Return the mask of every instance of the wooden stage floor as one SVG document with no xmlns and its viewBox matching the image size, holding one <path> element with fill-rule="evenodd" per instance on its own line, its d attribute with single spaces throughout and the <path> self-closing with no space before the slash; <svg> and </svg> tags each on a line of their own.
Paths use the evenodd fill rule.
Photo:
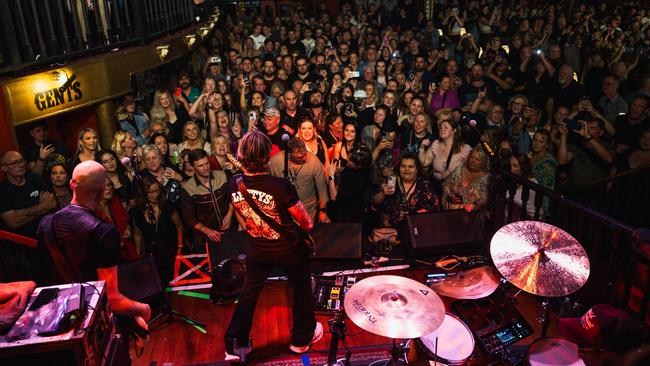
<svg viewBox="0 0 650 366">
<path fill-rule="evenodd" d="M 178 319 L 171 323 L 159 323 L 153 330 L 141 356 L 137 357 L 131 352 L 134 365 L 150 366 L 177 365 L 228 365 L 224 360 L 223 335 L 236 305 L 215 305 L 206 299 L 184 296 L 175 293 L 171 294 L 171 304 L 177 310 L 207 324 L 206 334 Z M 292 295 L 287 282 L 280 281 L 268 281 L 258 301 L 251 334 L 254 350 L 250 357 L 248 364 L 288 364 L 286 360 L 297 360 L 297 365 L 302 365 L 301 356 L 293 354 L 288 350 L 292 320 L 289 306 Z M 354 350 L 363 347 L 370 349 L 390 349 L 391 339 L 366 332 L 347 320 L 346 344 Z M 521 292 L 517 297 L 517 307 L 535 331 L 533 335 L 518 341 L 522 345 L 529 344 L 541 335 L 541 328 L 537 320 L 542 312 L 536 298 Z M 330 336 L 327 321 L 331 319 L 330 315 L 317 313 L 317 320 L 323 323 L 325 331 L 323 339 L 315 344 L 310 352 L 311 357 L 317 353 L 326 359 Z M 392 272 L 380 272 L 358 275 L 356 280 L 376 274 L 389 274 L 405 276 L 422 282 L 428 270 L 401 270 Z M 549 335 L 556 334 L 556 317 L 552 317 Z M 478 359 L 471 364 L 485 364 Z M 284 363 L 273 363 L 274 360 L 283 360 Z"/>
</svg>

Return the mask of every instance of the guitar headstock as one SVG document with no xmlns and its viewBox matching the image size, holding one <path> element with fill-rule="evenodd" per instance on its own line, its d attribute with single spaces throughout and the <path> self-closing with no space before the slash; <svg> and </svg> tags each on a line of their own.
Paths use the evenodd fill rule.
<svg viewBox="0 0 650 366">
<path fill-rule="evenodd" d="M 226 156 L 227 160 L 238 170 L 243 170 L 241 162 L 236 158 L 236 156 L 230 153 L 227 153 Z"/>
</svg>

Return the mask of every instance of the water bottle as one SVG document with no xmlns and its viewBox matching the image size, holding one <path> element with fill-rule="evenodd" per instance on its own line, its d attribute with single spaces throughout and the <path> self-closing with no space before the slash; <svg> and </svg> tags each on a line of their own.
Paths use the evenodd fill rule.
<svg viewBox="0 0 650 366">
<path fill-rule="evenodd" d="M 181 161 L 180 152 L 179 153 L 178 149 L 174 149 L 172 153 L 171 158 L 172 163 L 176 165 L 180 165 Z"/>
</svg>

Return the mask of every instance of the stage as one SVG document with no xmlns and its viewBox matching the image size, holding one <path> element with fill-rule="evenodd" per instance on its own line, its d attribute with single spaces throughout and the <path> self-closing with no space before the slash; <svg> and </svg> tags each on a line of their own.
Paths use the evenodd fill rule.
<svg viewBox="0 0 650 366">
<path fill-rule="evenodd" d="M 152 331 L 141 356 L 137 357 L 132 344 L 131 353 L 135 365 L 227 365 L 224 359 L 223 335 L 234 309 L 234 304 L 216 305 L 204 298 L 180 295 L 175 292 L 170 295 L 171 304 L 174 308 L 206 324 L 205 333 L 177 318 L 171 323 L 159 323 Z M 297 355 L 289 352 L 290 332 L 292 321 L 289 305 L 293 299 L 287 281 L 268 281 L 258 301 L 251 336 L 253 340 L 253 351 L 249 356 L 249 365 L 303 365 L 326 364 L 329 344 L 331 338 L 327 323 L 334 316 L 324 313 L 317 313 L 317 320 L 323 323 L 325 331 L 323 339 L 316 343 L 310 351 L 304 355 Z M 391 339 L 376 335 L 359 328 L 348 319 L 347 324 L 346 341 L 352 352 L 352 365 L 368 365 L 377 359 L 388 357 L 391 345 Z M 506 293 L 514 297 L 517 308 L 534 330 L 533 334 L 515 343 L 515 348 L 524 349 L 541 335 L 541 326 L 537 319 L 543 314 L 538 297 L 519 291 L 510 285 L 506 285 Z M 358 280 L 375 275 L 397 275 L 407 277 L 423 283 L 427 274 L 432 271 L 425 269 L 402 269 L 402 270 L 374 272 L 356 275 Z M 480 365 L 489 363 L 485 353 L 476 345 L 471 365 Z M 548 336 L 557 335 L 557 317 L 552 313 Z M 447 311 L 450 311 L 453 299 L 443 298 Z M 339 345 L 339 358 L 344 356 L 343 346 Z M 207 293 L 207 289 L 196 292 Z"/>
</svg>

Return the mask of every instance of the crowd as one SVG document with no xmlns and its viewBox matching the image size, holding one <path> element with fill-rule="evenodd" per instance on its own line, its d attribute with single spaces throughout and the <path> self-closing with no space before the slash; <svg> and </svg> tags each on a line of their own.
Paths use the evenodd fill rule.
<svg viewBox="0 0 650 366">
<path fill-rule="evenodd" d="M 290 179 L 310 215 L 318 222 L 362 222 L 371 238 L 391 238 L 408 214 L 460 208 L 484 214 L 490 203 L 491 171 L 503 168 L 548 188 L 571 194 L 606 176 L 650 163 L 650 15 L 647 10 L 601 3 L 592 6 L 580 1 L 444 1 L 436 3 L 431 20 L 410 0 L 402 0 L 393 9 L 344 1 L 338 14 L 329 14 L 323 6 L 317 9 L 289 8 L 275 16 L 251 12 L 238 21 L 225 14 L 211 37 L 173 75 L 150 73 L 136 80 L 137 91 L 115 102 L 119 128 L 109 149 L 100 147 L 96 130 L 82 129 L 75 152 L 48 138 L 47 125 L 36 122 L 29 132 L 33 140 L 20 151 L 8 151 L 1 157 L 5 179 L 0 185 L 0 217 L 6 229 L 34 238 L 40 216 L 70 203 L 69 176 L 76 163 L 95 159 L 105 167 L 109 177 L 97 215 L 116 226 L 122 236 L 122 256 L 126 259 L 153 253 L 165 279 L 169 281 L 175 253 L 205 251 L 205 241 L 219 241 L 222 232 L 239 228 L 229 197 L 227 180 L 238 171 L 237 163 L 230 158 L 244 132 L 259 128 L 274 143 L 269 170 L 273 175 Z M 19 277 L 26 273 L 38 273 L 31 250 L 13 245 L 2 246 L 4 277 Z"/>
</svg>

